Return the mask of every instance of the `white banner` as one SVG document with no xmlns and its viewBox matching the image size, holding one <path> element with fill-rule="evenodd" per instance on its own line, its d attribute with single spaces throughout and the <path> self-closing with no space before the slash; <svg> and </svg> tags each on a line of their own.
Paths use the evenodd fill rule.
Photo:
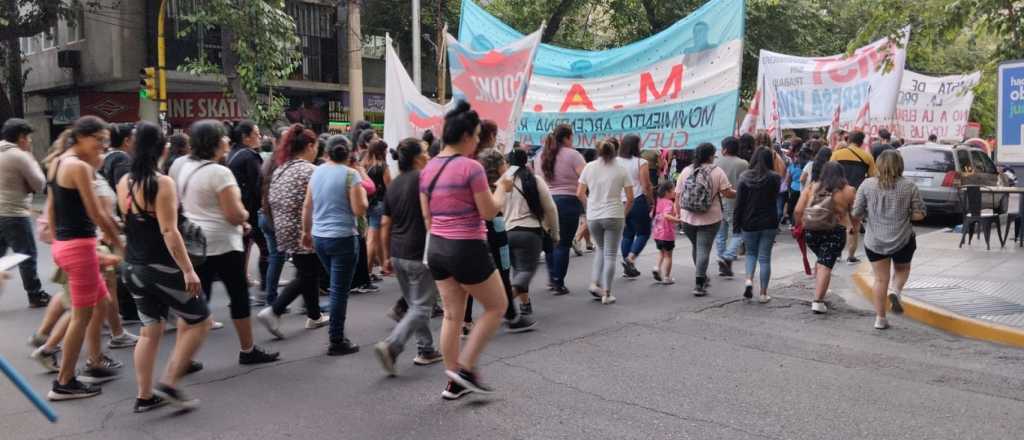
<svg viewBox="0 0 1024 440">
<path fill-rule="evenodd" d="M 444 116 L 449 107 L 437 103 L 421 94 L 409 76 L 392 46 L 390 38 L 387 38 L 386 57 L 386 74 L 384 140 L 392 148 L 396 148 L 401 140 L 410 137 L 421 138 L 424 132 L 429 129 L 440 139 L 442 132 Z"/>
<path fill-rule="evenodd" d="M 758 86 L 762 93 L 761 109 L 777 109 L 781 128 L 807 128 L 829 126 L 837 107 L 841 109 L 840 126 L 853 126 L 866 100 L 870 101 L 870 131 L 875 132 L 880 127 L 893 126 L 896 110 L 896 103 L 906 60 L 906 40 L 909 36 L 909 29 L 903 32 L 904 43 L 898 47 L 886 38 L 856 50 L 852 56 L 840 55 L 825 57 L 799 57 L 761 50 L 759 59 Z M 758 126 L 765 127 L 769 125 L 769 112 L 762 112 Z M 886 57 L 891 57 L 892 68 L 885 72 L 881 67 Z"/>
<path fill-rule="evenodd" d="M 940 140 L 964 140 L 966 127 L 969 121 L 969 116 L 974 97 L 973 90 L 980 80 L 980 71 L 964 75 L 953 75 L 938 77 L 927 76 L 907 70 L 904 74 L 898 100 L 897 111 L 897 122 L 895 134 L 909 141 L 922 141 L 934 134 Z"/>
</svg>

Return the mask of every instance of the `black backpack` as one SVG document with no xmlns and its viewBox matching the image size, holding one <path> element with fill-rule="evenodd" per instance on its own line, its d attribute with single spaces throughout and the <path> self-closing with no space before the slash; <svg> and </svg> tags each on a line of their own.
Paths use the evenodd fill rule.
<svg viewBox="0 0 1024 440">
<path fill-rule="evenodd" d="M 857 159 L 857 161 L 847 161 L 845 160 L 837 162 L 843 167 L 845 177 L 849 185 L 858 189 L 862 182 L 866 179 L 870 169 L 868 164 L 864 160 L 855 150 L 849 147 L 843 147 L 851 150 L 851 152 Z"/>
</svg>

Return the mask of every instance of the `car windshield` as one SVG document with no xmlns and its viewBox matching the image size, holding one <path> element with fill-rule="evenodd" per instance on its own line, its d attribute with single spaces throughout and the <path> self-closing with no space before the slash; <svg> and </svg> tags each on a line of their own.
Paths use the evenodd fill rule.
<svg viewBox="0 0 1024 440">
<path fill-rule="evenodd" d="M 924 172 L 929 172 L 944 173 L 955 170 L 955 166 L 953 160 L 952 151 L 944 150 L 921 148 L 909 148 L 899 150 L 904 161 L 906 170 Z"/>
</svg>

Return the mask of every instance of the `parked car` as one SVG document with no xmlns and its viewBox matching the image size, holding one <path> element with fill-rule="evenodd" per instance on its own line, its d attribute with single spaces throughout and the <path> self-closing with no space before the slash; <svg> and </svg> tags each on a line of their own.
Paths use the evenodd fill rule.
<svg viewBox="0 0 1024 440">
<path fill-rule="evenodd" d="M 962 210 L 959 194 L 962 187 L 967 185 L 990 186 L 1000 185 L 1003 180 L 991 158 L 982 150 L 970 145 L 945 145 L 933 143 L 906 146 L 899 148 L 905 167 L 904 176 L 916 184 L 930 213 L 961 214 Z M 995 198 L 985 196 L 983 200 L 983 208 L 991 209 L 996 205 L 1005 206 L 1005 198 Z"/>
</svg>

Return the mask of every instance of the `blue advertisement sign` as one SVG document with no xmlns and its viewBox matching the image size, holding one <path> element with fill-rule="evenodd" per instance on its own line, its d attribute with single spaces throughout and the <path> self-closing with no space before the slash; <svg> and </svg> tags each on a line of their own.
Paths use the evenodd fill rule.
<svg viewBox="0 0 1024 440">
<path fill-rule="evenodd" d="M 1024 59 L 1002 63 L 998 70 L 997 139 L 999 147 L 998 154 L 1000 162 L 1009 163 L 1024 163 Z"/>
</svg>

